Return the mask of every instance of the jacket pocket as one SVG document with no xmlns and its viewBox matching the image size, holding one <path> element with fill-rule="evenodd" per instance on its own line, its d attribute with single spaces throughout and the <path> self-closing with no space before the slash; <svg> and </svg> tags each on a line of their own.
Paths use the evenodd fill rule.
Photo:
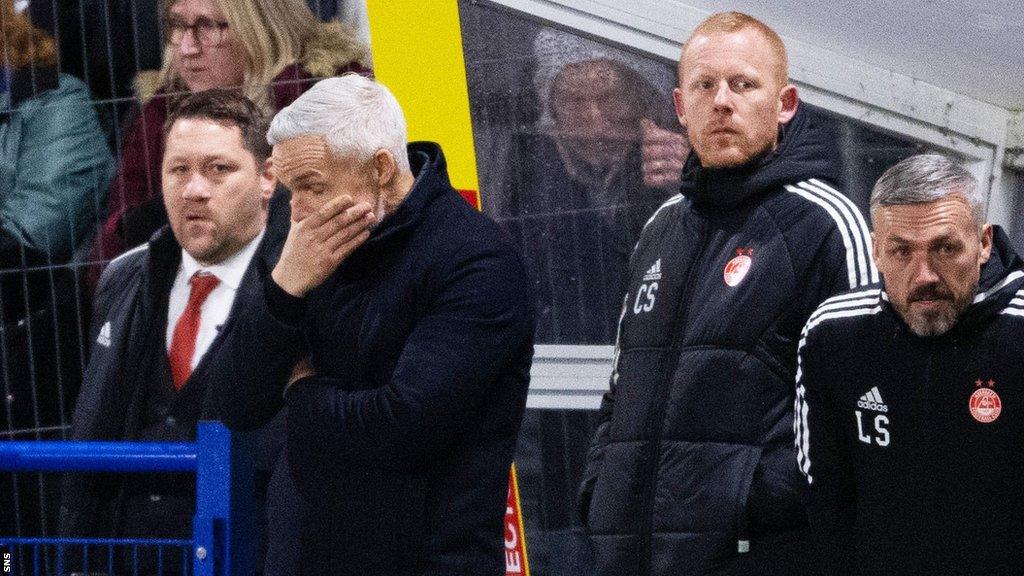
<svg viewBox="0 0 1024 576">
<path fill-rule="evenodd" d="M 807 523 L 802 497 L 806 484 L 797 467 L 794 449 L 791 443 L 781 443 L 767 446 L 762 449 L 760 459 L 754 471 L 746 502 L 746 515 L 750 530 L 755 536 L 782 532 L 805 527 Z"/>
<path fill-rule="evenodd" d="M 376 469 L 333 469 L 333 477 L 323 487 L 319 506 L 311 506 L 308 499 L 304 500 L 302 529 L 306 554 L 312 555 L 306 561 L 329 567 L 344 566 L 346 570 L 327 572 L 334 574 L 408 574 L 418 562 L 422 562 L 429 536 L 425 516 L 426 481 L 423 476 L 402 474 Z"/>
<path fill-rule="evenodd" d="M 635 441 L 631 442 L 611 442 L 605 446 L 600 471 L 596 478 L 590 501 L 586 527 L 591 534 L 634 534 L 639 532 L 642 524 L 639 513 L 643 493 L 641 471 L 645 468 L 644 464 L 649 453 L 644 442 Z"/>
<path fill-rule="evenodd" d="M 749 551 L 750 533 L 750 520 L 748 507 L 749 499 L 754 482 L 755 475 L 762 456 L 762 449 L 758 447 L 751 447 L 741 470 L 740 480 L 737 492 L 735 514 L 736 521 L 735 536 L 736 552 L 745 553 Z"/>
</svg>

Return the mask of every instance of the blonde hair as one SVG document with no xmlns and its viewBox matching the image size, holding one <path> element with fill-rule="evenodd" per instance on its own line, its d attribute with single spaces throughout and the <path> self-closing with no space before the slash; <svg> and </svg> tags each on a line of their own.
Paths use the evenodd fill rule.
<svg viewBox="0 0 1024 576">
<path fill-rule="evenodd" d="M 288 66 L 302 62 L 313 76 L 333 76 L 338 54 L 348 56 L 350 61 L 365 61 L 367 50 L 350 30 L 338 22 L 323 23 L 317 20 L 304 0 L 210 0 L 223 12 L 231 33 L 243 52 L 243 94 L 263 109 L 272 109 L 269 90 L 272 80 Z M 164 50 L 163 64 L 156 81 L 159 87 L 167 87 L 175 91 L 188 91 L 181 79 L 177 77 L 173 66 L 175 55 L 174 47 L 167 43 Z M 166 19 L 177 0 L 162 0 L 162 15 Z"/>
<path fill-rule="evenodd" d="M 57 63 L 55 41 L 43 31 L 33 26 L 26 16 L 15 11 L 12 0 L 0 0 L 0 55 L 7 66 L 13 69 L 18 69 L 25 66 L 48 67 Z"/>
<path fill-rule="evenodd" d="M 780 36 L 771 28 L 759 20 L 749 15 L 738 12 L 722 12 L 711 15 L 697 26 L 685 42 L 682 51 L 684 55 L 693 39 L 699 36 L 707 36 L 720 33 L 727 34 L 739 32 L 746 29 L 755 29 L 768 42 L 776 67 L 775 79 L 779 87 L 785 86 L 788 82 L 788 58 L 785 46 Z M 680 73 L 682 69 L 683 59 L 680 57 Z"/>
</svg>

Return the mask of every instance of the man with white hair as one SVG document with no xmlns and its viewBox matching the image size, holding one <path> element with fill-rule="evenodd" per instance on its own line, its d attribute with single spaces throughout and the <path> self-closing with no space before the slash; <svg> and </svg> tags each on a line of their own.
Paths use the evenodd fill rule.
<svg viewBox="0 0 1024 576">
<path fill-rule="evenodd" d="M 800 345 L 795 428 L 800 467 L 809 487 L 808 514 L 812 528 L 830 563 L 828 574 L 871 575 L 1019 575 L 1024 558 L 1020 535 L 1024 529 L 1024 492 L 1020 489 L 1024 463 L 1021 443 L 1024 420 L 1022 387 L 1024 346 L 1020 337 L 1024 323 L 1024 264 L 1001 229 L 985 222 L 983 194 L 969 171 L 944 156 L 931 154 L 910 157 L 887 170 L 875 185 L 871 198 L 874 258 L 882 275 L 882 284 L 826 299 L 805 325 Z"/>
<path fill-rule="evenodd" d="M 533 304 L 521 259 L 492 221 L 471 208 L 451 187 L 440 147 L 433 143 L 406 144 L 405 121 L 397 101 L 384 86 L 363 77 L 353 75 L 321 81 L 275 117 L 269 133 L 274 174 L 292 191 L 292 227 L 274 270 L 265 270 L 266 290 L 251 302 L 230 337 L 235 363 L 224 368 L 215 393 L 227 425 L 244 430 L 264 423 L 285 403 L 289 409 L 286 456 L 302 502 L 299 565 L 300 574 L 476 575 L 503 574 L 503 523 L 508 473 L 525 404 L 534 330 Z"/>
</svg>

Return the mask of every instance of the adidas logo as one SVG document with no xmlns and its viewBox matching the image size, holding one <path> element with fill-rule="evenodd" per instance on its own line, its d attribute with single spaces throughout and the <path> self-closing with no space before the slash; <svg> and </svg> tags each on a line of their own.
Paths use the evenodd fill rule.
<svg viewBox="0 0 1024 576">
<path fill-rule="evenodd" d="M 888 408 L 882 399 L 879 390 L 876 385 L 868 392 L 861 396 L 857 403 L 858 407 L 870 410 L 882 412 L 888 412 Z"/>
<path fill-rule="evenodd" d="M 662 276 L 661 271 L 661 262 L 660 257 L 644 275 L 643 280 L 644 282 L 660 280 Z"/>
<path fill-rule="evenodd" d="M 109 348 L 111 345 L 111 326 L 108 320 L 102 327 L 97 337 L 96 342 L 101 345 Z"/>
</svg>

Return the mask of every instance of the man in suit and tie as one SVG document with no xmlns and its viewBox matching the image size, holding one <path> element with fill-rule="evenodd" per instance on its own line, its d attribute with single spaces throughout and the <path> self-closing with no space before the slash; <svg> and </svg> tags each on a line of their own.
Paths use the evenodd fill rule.
<svg viewBox="0 0 1024 576">
<path fill-rule="evenodd" d="M 72 439 L 80 440 L 188 441 L 194 439 L 198 420 L 217 418 L 207 399 L 209 367 L 219 361 L 220 343 L 235 317 L 236 295 L 263 290 L 255 269 L 275 263 L 288 228 L 287 200 L 271 202 L 277 184 L 268 161 L 271 149 L 266 140 L 267 119 L 251 101 L 233 91 L 214 90 L 190 95 L 170 115 L 164 127 L 165 151 L 162 163 L 162 193 L 171 224 L 157 232 L 150 241 L 110 262 L 101 278 L 94 303 L 90 358 L 73 418 Z M 172 538 L 190 538 L 195 504 L 195 483 L 191 474 L 160 474 L 111 477 L 76 474 L 67 477 L 61 517 L 61 533 L 74 536 Z M 280 420 L 271 422 L 252 443 L 257 446 L 257 498 L 264 494 L 283 436 Z M 165 554 L 164 567 L 176 557 L 180 554 Z"/>
</svg>

